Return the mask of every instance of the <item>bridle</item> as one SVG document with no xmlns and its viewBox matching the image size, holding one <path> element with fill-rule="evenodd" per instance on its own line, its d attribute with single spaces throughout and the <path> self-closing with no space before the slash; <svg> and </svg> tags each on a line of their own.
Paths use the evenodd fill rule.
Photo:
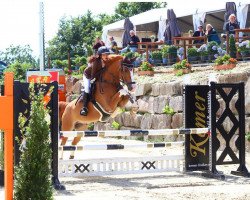
<svg viewBox="0 0 250 200">
<path fill-rule="evenodd" d="M 103 83 L 108 83 L 116 87 L 117 89 L 117 91 L 123 88 L 124 87 L 120 84 L 122 83 L 126 85 L 131 85 L 136 83 L 134 81 L 128 82 L 125 81 L 125 79 L 124 75 L 127 69 L 130 74 L 130 72 L 131 68 L 121 63 L 119 69 L 120 74 L 121 76 L 117 78 L 117 75 L 114 74 L 108 70 L 109 68 L 104 65 L 100 71 L 98 72 L 99 74 L 99 80 L 96 81 L 99 81 L 101 86 L 100 89 L 100 93 L 104 94 L 104 90 L 102 84 Z M 111 76 L 112 77 L 112 81 L 106 80 L 103 79 L 103 73 L 105 72 Z"/>
<path fill-rule="evenodd" d="M 133 70 L 133 68 L 129 68 L 128 66 L 121 64 L 120 70 L 121 72 L 121 77 L 120 82 L 121 82 L 127 85 L 131 85 L 137 83 L 133 81 L 129 82 L 125 82 L 124 73 L 127 69 L 128 70 L 130 74 L 130 70 Z"/>
</svg>

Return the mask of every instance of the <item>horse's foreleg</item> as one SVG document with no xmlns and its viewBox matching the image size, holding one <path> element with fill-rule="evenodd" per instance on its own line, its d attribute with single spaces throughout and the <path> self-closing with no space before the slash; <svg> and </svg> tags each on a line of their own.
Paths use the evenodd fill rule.
<svg viewBox="0 0 250 200">
<path fill-rule="evenodd" d="M 126 104 L 127 104 L 129 100 L 129 96 L 127 95 L 128 96 L 123 96 L 123 98 L 119 101 L 118 106 L 122 108 L 124 108 Z"/>
<path fill-rule="evenodd" d="M 117 105 L 121 103 L 120 102 L 125 98 L 126 100 L 128 93 L 125 89 L 122 89 L 118 91 L 112 98 L 110 104 L 112 105 L 111 109 L 114 110 L 119 106 Z"/>
</svg>

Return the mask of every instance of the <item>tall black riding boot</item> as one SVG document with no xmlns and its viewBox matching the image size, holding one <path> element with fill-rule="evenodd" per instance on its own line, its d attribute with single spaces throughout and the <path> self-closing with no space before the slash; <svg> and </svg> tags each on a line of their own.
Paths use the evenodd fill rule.
<svg viewBox="0 0 250 200">
<path fill-rule="evenodd" d="M 82 96 L 83 105 L 82 109 L 80 111 L 80 115 L 87 116 L 88 112 L 87 103 L 88 105 L 89 98 L 89 94 L 85 92 L 83 92 L 83 98 Z"/>
</svg>

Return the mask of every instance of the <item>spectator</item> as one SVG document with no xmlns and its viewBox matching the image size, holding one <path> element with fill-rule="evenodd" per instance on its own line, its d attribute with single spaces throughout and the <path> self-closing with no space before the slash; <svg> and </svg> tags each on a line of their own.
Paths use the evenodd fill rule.
<svg viewBox="0 0 250 200">
<path fill-rule="evenodd" d="M 203 26 L 201 25 L 199 25 L 198 28 L 199 29 L 194 32 L 193 37 L 201 37 L 205 35 L 203 28 Z M 192 43 L 197 44 L 203 44 L 204 42 L 204 40 L 194 40 L 194 42 Z"/>
<path fill-rule="evenodd" d="M 96 54 L 96 53 L 101 46 L 105 46 L 105 43 L 99 38 L 101 37 L 97 37 L 93 46 L 94 53 Z"/>
<path fill-rule="evenodd" d="M 237 22 L 235 14 L 231 14 L 229 17 L 229 22 L 226 23 L 225 29 L 227 30 L 224 30 L 230 34 L 235 34 L 235 29 L 239 29 L 240 28 L 238 22 Z"/>
<path fill-rule="evenodd" d="M 141 41 L 139 39 L 137 35 L 136 37 L 134 30 L 130 30 L 130 38 L 131 36 L 130 41 L 128 45 L 128 46 L 121 50 L 121 53 L 124 53 L 128 51 L 129 50 L 132 52 L 136 52 L 138 48 L 138 44 L 137 43 Z"/>
<path fill-rule="evenodd" d="M 116 53 L 117 49 L 117 43 L 114 39 L 113 36 L 111 36 L 109 37 L 110 43 L 110 50 L 114 53 Z"/>
<path fill-rule="evenodd" d="M 208 42 L 213 41 L 217 42 L 219 44 L 221 43 L 220 39 L 216 31 L 212 26 L 211 24 L 207 24 L 206 27 L 206 34 L 208 41 Z"/>
</svg>

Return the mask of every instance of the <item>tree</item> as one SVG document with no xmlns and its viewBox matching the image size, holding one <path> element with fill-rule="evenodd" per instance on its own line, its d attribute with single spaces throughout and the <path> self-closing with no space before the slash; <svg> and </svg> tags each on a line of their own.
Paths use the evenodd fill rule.
<svg viewBox="0 0 250 200">
<path fill-rule="evenodd" d="M 31 83 L 30 91 L 31 107 L 29 121 L 26 127 L 27 118 L 21 114 L 19 118 L 19 125 L 21 129 L 21 132 L 26 141 L 26 145 L 23 146 L 23 154 L 22 152 L 20 163 L 16 170 L 16 179 L 14 189 L 14 200 L 26 200 L 30 199 L 39 200 L 48 200 L 53 199 L 53 190 L 51 180 L 51 158 L 50 139 L 50 135 L 49 122 L 45 121 L 48 115 L 48 109 L 45 108 L 43 98 L 44 98 L 43 93 L 40 89 L 39 94 L 35 94 L 34 87 Z M 54 88 L 50 88 L 51 91 Z"/>
<path fill-rule="evenodd" d="M 70 57 L 75 57 L 76 55 L 80 56 L 84 56 L 85 53 L 83 48 L 83 44 L 92 46 L 94 41 L 95 37 L 100 35 L 102 30 L 102 21 L 92 15 L 92 13 L 88 10 L 86 14 L 82 16 L 80 16 L 73 18 L 69 18 L 64 17 L 60 20 L 59 29 L 57 35 L 49 42 L 49 46 L 46 50 L 46 52 L 52 60 L 57 59 L 62 59 L 60 60 L 66 59 Z"/>
<path fill-rule="evenodd" d="M 8 68 L 4 71 L 7 72 L 13 72 L 14 74 L 14 78 L 15 80 L 24 81 L 26 80 L 26 73 L 29 68 L 31 68 L 31 65 L 27 63 L 21 63 L 17 61 L 14 63 L 9 65 Z"/>
<path fill-rule="evenodd" d="M 91 55 L 91 51 L 90 47 L 92 47 L 94 41 L 97 36 L 101 36 L 102 32 L 103 26 L 114 22 L 121 19 L 155 8 L 165 7 L 167 3 L 157 2 L 120 2 L 115 10 L 116 13 L 112 15 L 100 14 L 94 17 L 89 9 L 84 15 L 76 17 L 69 17 L 71 18 L 64 17 L 60 20 L 58 33 L 53 39 L 49 41 L 49 46 L 46 50 L 46 54 L 52 61 L 56 59 L 64 60 L 72 57 L 79 56 L 87 56 Z"/>
<path fill-rule="evenodd" d="M 119 19 L 123 19 L 141 13 L 155 8 L 159 8 L 166 7 L 167 3 L 165 2 L 120 2 L 116 8 L 115 7 L 115 12 L 119 17 Z"/>
<path fill-rule="evenodd" d="M 33 52 L 29 45 L 22 46 L 18 45 L 18 46 L 11 45 L 10 47 L 6 48 L 7 49 L 3 52 L 0 52 L 0 60 L 4 61 L 5 63 L 10 64 L 17 62 L 22 63 L 27 63 L 31 65 L 35 68 L 36 67 L 38 67 L 38 63 L 35 58 L 32 54 L 33 54 Z"/>
</svg>

